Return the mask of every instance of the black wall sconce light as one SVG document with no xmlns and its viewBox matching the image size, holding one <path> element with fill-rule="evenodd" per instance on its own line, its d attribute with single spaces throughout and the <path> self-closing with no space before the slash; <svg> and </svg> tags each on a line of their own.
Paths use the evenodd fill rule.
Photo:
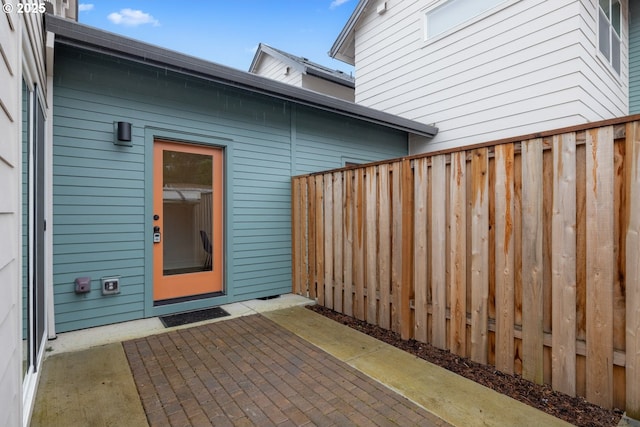
<svg viewBox="0 0 640 427">
<path fill-rule="evenodd" d="M 115 122 L 115 128 L 116 139 L 113 143 L 117 145 L 128 146 L 132 146 L 132 139 L 131 134 L 132 124 L 128 122 L 118 121 L 120 122 Z"/>
</svg>

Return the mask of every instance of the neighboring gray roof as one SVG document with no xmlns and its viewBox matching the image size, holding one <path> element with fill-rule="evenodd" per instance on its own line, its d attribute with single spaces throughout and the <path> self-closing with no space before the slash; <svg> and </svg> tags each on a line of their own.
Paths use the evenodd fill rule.
<svg viewBox="0 0 640 427">
<path fill-rule="evenodd" d="M 293 55 L 265 44 L 260 43 L 249 69 L 249 73 L 256 73 L 261 58 L 265 54 L 277 59 L 302 73 L 312 75 L 351 88 L 355 88 L 355 79 L 351 76 L 339 70 L 334 70 L 311 61 L 306 58 Z"/>
<path fill-rule="evenodd" d="M 429 137 L 433 137 L 438 131 L 436 127 L 400 117 L 326 95 L 204 60 L 125 37 L 72 21 L 45 14 L 45 29 L 56 34 L 56 42 L 139 62 L 226 85 L 278 98 L 393 128 L 413 134 Z"/>
<path fill-rule="evenodd" d="M 358 21 L 367 8 L 367 7 L 371 0 L 360 0 L 341 32 L 337 38 L 329 52 L 329 56 L 355 66 L 355 27 Z"/>
</svg>

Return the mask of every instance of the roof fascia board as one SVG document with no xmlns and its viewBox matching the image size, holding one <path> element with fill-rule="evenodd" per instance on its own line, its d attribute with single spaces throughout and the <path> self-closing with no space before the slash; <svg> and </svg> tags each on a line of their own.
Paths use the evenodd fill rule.
<svg viewBox="0 0 640 427">
<path fill-rule="evenodd" d="M 249 68 L 248 71 L 251 73 L 255 73 L 257 70 L 258 65 L 261 59 L 263 54 L 262 48 L 262 44 L 261 42 L 253 58 Z"/>
<path fill-rule="evenodd" d="M 438 128 L 373 109 L 267 78 L 159 47 L 47 14 L 45 20 L 46 30 L 56 34 L 56 42 L 162 68 L 182 74 L 217 82 L 218 83 L 335 113 L 410 133 L 431 138 L 437 134 Z"/>
<path fill-rule="evenodd" d="M 307 66 L 283 54 L 277 50 L 267 45 L 263 45 L 263 51 L 266 53 L 279 60 L 300 72 L 306 74 L 307 70 Z"/>
<path fill-rule="evenodd" d="M 349 63 L 351 65 L 355 65 L 349 57 L 341 53 L 341 50 L 348 39 L 352 37 L 357 23 L 371 0 L 360 0 L 356 6 L 352 14 L 343 28 L 330 50 L 329 55 L 333 58 Z"/>
<path fill-rule="evenodd" d="M 267 45 L 260 43 L 258 50 L 250 67 L 248 72 L 255 73 L 260 61 L 263 55 L 268 55 L 282 62 L 288 66 L 295 69 L 303 74 L 306 74 L 307 68 L 306 66 L 302 64 L 274 49 Z"/>
</svg>

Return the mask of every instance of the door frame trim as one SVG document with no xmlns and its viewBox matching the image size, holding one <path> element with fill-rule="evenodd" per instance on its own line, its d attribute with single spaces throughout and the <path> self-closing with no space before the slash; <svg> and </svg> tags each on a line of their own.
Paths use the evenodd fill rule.
<svg viewBox="0 0 640 427">
<path fill-rule="evenodd" d="M 208 146 L 197 144 L 179 143 L 156 138 L 154 142 L 154 161 L 153 165 L 154 175 L 154 215 L 159 214 L 158 220 L 154 220 L 154 230 L 157 225 L 164 235 L 157 244 L 153 244 L 154 260 L 154 275 L 153 279 L 154 297 L 154 306 L 160 302 L 175 299 L 189 300 L 198 299 L 198 295 L 202 296 L 215 293 L 224 293 L 224 226 L 224 154 L 224 149 L 216 146 Z M 208 271 L 192 271 L 188 273 L 174 274 L 165 274 L 165 250 L 168 237 L 168 230 L 171 224 L 167 222 L 164 198 L 164 156 L 165 152 L 175 152 L 211 158 L 211 210 L 210 221 L 208 230 L 211 242 L 212 252 L 210 259 L 212 268 Z M 200 235 L 194 234 L 199 250 L 201 250 L 203 244 Z"/>
<path fill-rule="evenodd" d="M 222 136 L 201 134 L 186 132 L 176 129 L 169 129 L 147 126 L 144 130 L 144 154 L 145 162 L 144 185 L 144 197 L 145 201 L 144 214 L 145 262 L 144 317 L 155 317 L 175 313 L 194 310 L 225 304 L 232 301 L 234 293 L 233 284 L 233 272 L 230 267 L 229 256 L 233 243 L 233 236 L 228 226 L 233 210 L 232 185 L 233 167 L 233 139 Z M 223 233 L 224 237 L 223 248 L 223 295 L 172 304 L 154 306 L 153 287 L 153 149 L 155 139 L 179 143 L 214 147 L 223 149 L 224 184 L 223 210 L 224 214 L 223 223 Z M 132 150 L 132 147 L 117 147 L 123 151 Z"/>
</svg>

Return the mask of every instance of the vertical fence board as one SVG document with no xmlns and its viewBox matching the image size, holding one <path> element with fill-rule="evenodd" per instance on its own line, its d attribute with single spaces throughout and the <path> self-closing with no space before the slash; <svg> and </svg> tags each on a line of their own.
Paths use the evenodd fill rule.
<svg viewBox="0 0 640 427">
<path fill-rule="evenodd" d="M 342 191 L 343 185 L 342 177 L 344 173 L 336 172 L 332 175 L 333 183 L 333 215 L 334 247 L 334 309 L 338 312 L 343 312 L 343 235 L 343 220 L 344 204 Z"/>
<path fill-rule="evenodd" d="M 324 206 L 323 197 L 324 193 L 323 176 L 318 174 L 315 178 L 315 215 L 316 237 L 316 246 L 315 250 L 316 258 L 316 264 L 315 268 L 316 272 L 316 295 L 319 305 L 325 305 L 324 280 L 324 211 Z"/>
<path fill-rule="evenodd" d="M 495 285 L 496 281 L 495 258 L 495 249 L 496 245 L 495 238 L 496 233 L 495 188 L 496 179 L 495 175 L 496 171 L 495 160 L 495 147 L 492 154 L 489 150 L 488 159 L 488 236 L 488 265 L 487 263 L 488 285 L 487 316 L 488 316 L 488 349 L 487 364 L 495 366 L 495 360 L 496 338 L 495 332 L 496 314 L 496 292 Z M 494 326 L 493 331 L 490 325 Z"/>
<path fill-rule="evenodd" d="M 390 311 L 391 307 L 391 219 L 390 211 L 391 207 L 389 193 L 389 164 L 378 165 L 378 191 L 379 243 L 378 272 L 379 288 L 379 306 L 378 325 L 385 329 L 390 329 L 391 323 Z"/>
<path fill-rule="evenodd" d="M 350 316 L 353 316 L 353 295 L 354 291 L 353 282 L 353 229 L 354 217 L 353 182 L 354 176 L 353 170 L 349 170 L 344 173 L 343 197 L 345 209 L 343 217 L 344 222 L 343 225 L 343 283 L 343 313 Z"/>
<path fill-rule="evenodd" d="M 615 140 L 614 145 L 614 205 L 613 209 L 614 219 L 614 251 L 613 300 L 613 342 L 614 352 L 625 351 L 626 332 L 625 328 L 626 308 L 626 247 L 625 243 L 629 217 L 627 197 L 626 193 L 627 189 L 626 175 L 627 164 L 625 160 L 626 154 L 626 144 L 624 140 Z M 623 366 L 613 366 L 613 408 L 625 407 L 626 398 L 625 371 Z M 617 130 L 614 138 L 619 138 Z"/>
<path fill-rule="evenodd" d="M 412 336 L 412 329 L 410 303 L 413 287 L 413 238 L 414 234 L 413 221 L 414 200 L 413 183 L 413 174 L 410 160 L 404 159 L 401 166 L 402 178 L 402 188 L 401 192 L 402 198 L 402 270 L 402 279 L 399 308 L 400 312 L 400 331 L 402 339 L 410 339 Z"/>
<path fill-rule="evenodd" d="M 576 336 L 575 332 L 576 312 L 576 153 L 575 146 L 577 136 L 573 133 L 553 137 L 553 206 L 552 229 L 552 298 L 553 302 L 552 313 L 552 385 L 554 389 L 572 396 L 576 394 Z"/>
<path fill-rule="evenodd" d="M 522 200 L 522 164 L 521 143 L 517 143 L 514 147 L 518 153 L 514 155 L 514 169 L 513 173 L 514 183 L 514 278 L 514 315 L 515 327 L 522 328 L 522 308 L 523 304 L 522 295 Z M 514 373 L 518 375 L 522 375 L 522 337 L 515 339 L 514 346 Z"/>
<path fill-rule="evenodd" d="M 367 291 L 366 298 L 367 302 L 366 321 L 371 324 L 377 324 L 377 264 L 378 260 L 377 245 L 377 232 L 378 228 L 377 213 L 377 170 L 376 166 L 366 167 L 366 202 L 365 207 L 366 211 L 365 236 L 366 241 L 365 250 L 366 256 L 365 279 L 365 287 Z"/>
<path fill-rule="evenodd" d="M 315 300 L 316 296 L 317 271 L 316 264 L 316 192 L 315 177 L 311 176 L 307 179 L 308 185 L 308 225 L 309 241 L 308 245 L 309 257 L 309 298 Z"/>
<path fill-rule="evenodd" d="M 543 226 L 542 251 L 543 269 L 542 282 L 543 304 L 542 320 L 543 334 L 552 334 L 552 328 L 552 232 L 553 202 L 553 193 L 551 190 L 553 187 L 553 150 L 549 149 L 552 144 L 552 139 L 548 138 L 543 140 L 543 175 L 542 179 L 543 213 Z M 551 384 L 552 380 L 552 355 L 551 348 L 543 344 L 543 384 Z"/>
<path fill-rule="evenodd" d="M 486 148 L 473 150 L 471 163 L 472 183 L 471 196 L 472 200 L 471 233 L 471 359 L 476 362 L 486 364 L 488 355 L 488 324 L 489 262 L 488 258 L 489 254 L 488 243 L 489 222 L 488 167 L 488 154 Z"/>
<path fill-rule="evenodd" d="M 585 184 L 586 180 L 586 146 L 583 144 L 576 147 L 576 231 L 577 229 L 576 239 L 576 339 L 584 342 L 586 339 L 586 235 L 586 193 L 587 189 Z M 576 356 L 576 394 L 580 396 L 586 396 L 586 360 L 585 355 Z"/>
<path fill-rule="evenodd" d="M 629 206 L 626 193 L 626 172 L 627 166 L 625 160 L 626 145 L 624 140 L 614 142 L 614 193 L 613 197 L 614 233 L 614 253 L 613 298 L 613 342 L 614 350 L 625 350 L 625 322 L 626 310 L 625 303 L 626 299 L 625 294 L 626 260 L 625 233 L 628 226 Z M 614 372 L 614 390 L 619 397 L 624 390 L 624 383 L 618 384 L 616 380 L 616 372 Z M 614 407 L 624 406 L 624 395 L 622 399 L 618 405 L 614 400 Z"/>
<path fill-rule="evenodd" d="M 626 125 L 626 157 L 629 164 L 627 171 L 627 201 L 629 209 L 628 227 L 626 231 L 626 336 L 626 411 L 629 416 L 636 419 L 640 419 L 640 261 L 640 126 L 640 122 L 633 122 Z"/>
<path fill-rule="evenodd" d="M 354 296 L 354 316 L 360 320 L 365 320 L 365 308 L 364 291 L 365 269 L 364 236 L 364 169 L 358 169 L 355 171 L 354 190 L 354 250 L 354 259 L 353 263 L 354 273 L 354 285 L 355 289 Z"/>
<path fill-rule="evenodd" d="M 292 219 L 291 223 L 292 261 L 292 289 L 294 294 L 301 294 L 301 269 L 300 265 L 302 258 L 300 248 L 300 235 L 302 216 L 301 218 L 300 203 L 301 199 L 300 188 L 300 179 L 293 178 L 291 182 L 291 211 Z"/>
<path fill-rule="evenodd" d="M 302 259 L 300 263 L 301 267 L 301 286 L 300 290 L 302 295 L 308 297 L 309 275 L 309 258 L 308 245 L 309 241 L 308 236 L 309 231 L 308 198 L 308 184 L 307 179 L 303 178 L 299 179 L 301 196 L 300 205 L 302 219 L 301 220 L 301 229 L 299 230 L 300 248 Z"/>
<path fill-rule="evenodd" d="M 432 262 L 431 269 L 432 309 L 432 345 L 441 349 L 445 349 L 447 345 L 446 326 L 446 237 L 447 233 L 446 224 L 446 171 L 445 154 L 432 157 L 431 191 L 432 195 L 431 230 L 431 258 Z"/>
<path fill-rule="evenodd" d="M 466 153 L 462 151 L 451 154 L 450 218 L 450 253 L 449 257 L 450 267 L 450 290 L 451 294 L 450 325 L 450 352 L 466 357 L 466 232 Z"/>
<path fill-rule="evenodd" d="M 542 161 L 542 142 L 539 138 L 523 142 L 522 147 L 522 294 L 523 306 L 522 311 L 523 377 L 541 385 L 543 381 L 543 337 L 543 269 L 542 248 L 543 234 Z"/>
<path fill-rule="evenodd" d="M 428 282 L 427 277 L 428 271 L 427 260 L 427 202 L 428 180 L 427 174 L 428 170 L 427 158 L 415 159 L 414 166 L 414 276 L 414 290 L 415 294 L 414 303 L 414 338 L 418 341 L 427 343 L 427 315 L 428 311 L 427 302 L 427 288 Z"/>
<path fill-rule="evenodd" d="M 586 388 L 588 400 L 606 408 L 612 408 L 613 368 L 613 294 L 612 289 L 614 260 L 613 255 L 613 215 L 611 209 L 613 205 L 613 129 L 608 127 L 587 131 L 586 137 L 586 188 L 587 239 L 586 243 L 587 269 L 586 285 L 587 311 L 587 355 Z"/>
<path fill-rule="evenodd" d="M 402 162 L 396 162 L 392 164 L 391 187 L 392 216 L 391 267 L 392 307 L 391 306 L 392 332 L 401 333 L 401 291 L 403 280 L 403 246 L 402 239 L 403 233 L 402 229 L 403 219 L 402 184 Z"/>
<path fill-rule="evenodd" d="M 333 179 L 332 174 L 324 174 L 323 201 L 324 205 L 323 209 L 324 213 L 324 296 L 325 306 L 330 309 L 333 309 L 333 265 L 334 261 L 333 242 L 334 235 L 333 228 Z"/>
<path fill-rule="evenodd" d="M 496 321 L 496 336 L 495 365 L 497 369 L 509 374 L 513 374 L 514 346 L 514 254 L 514 184 L 513 180 L 514 154 L 513 144 L 496 146 L 495 155 L 496 178 L 495 189 L 495 241 Z"/>
</svg>

